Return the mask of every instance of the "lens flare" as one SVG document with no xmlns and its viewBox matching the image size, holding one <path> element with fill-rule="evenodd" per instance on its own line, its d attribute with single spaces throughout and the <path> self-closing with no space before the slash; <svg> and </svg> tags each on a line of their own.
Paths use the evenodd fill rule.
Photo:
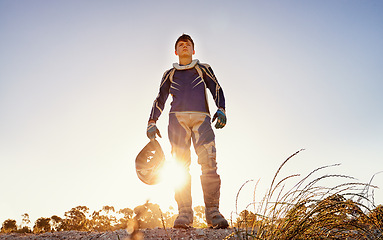
<svg viewBox="0 0 383 240">
<path fill-rule="evenodd" d="M 177 161 L 173 159 L 170 160 L 165 162 L 160 174 L 160 181 L 167 186 L 171 187 L 174 189 L 178 189 L 184 186 L 186 182 L 186 178 L 187 174 L 186 169 Z"/>
</svg>

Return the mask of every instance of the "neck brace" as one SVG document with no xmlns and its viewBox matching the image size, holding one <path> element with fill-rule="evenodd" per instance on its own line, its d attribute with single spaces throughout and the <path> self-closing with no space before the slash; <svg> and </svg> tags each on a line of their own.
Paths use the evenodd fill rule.
<svg viewBox="0 0 383 240">
<path fill-rule="evenodd" d="M 190 64 L 186 65 L 180 65 L 177 63 L 173 63 L 173 67 L 178 70 L 185 70 L 189 69 L 194 68 L 197 63 L 199 63 L 199 60 L 197 59 L 193 60 L 192 61 Z"/>
</svg>

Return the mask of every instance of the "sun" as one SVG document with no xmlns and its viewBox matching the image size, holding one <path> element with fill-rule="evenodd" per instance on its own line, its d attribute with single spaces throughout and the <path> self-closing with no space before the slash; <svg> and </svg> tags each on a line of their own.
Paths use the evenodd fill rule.
<svg viewBox="0 0 383 240">
<path fill-rule="evenodd" d="M 187 174 L 186 169 L 179 162 L 172 158 L 170 158 L 170 160 L 165 161 L 165 162 L 162 168 L 159 176 L 160 180 L 161 183 L 168 187 L 170 187 L 176 190 L 184 186 L 186 182 L 187 177 L 186 179 Z"/>
</svg>

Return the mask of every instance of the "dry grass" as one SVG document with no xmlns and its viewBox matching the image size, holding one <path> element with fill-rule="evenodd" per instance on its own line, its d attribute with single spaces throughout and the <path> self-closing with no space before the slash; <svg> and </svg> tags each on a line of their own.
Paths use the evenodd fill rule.
<svg viewBox="0 0 383 240">
<path fill-rule="evenodd" d="M 235 226 L 235 234 L 237 238 L 244 239 L 383 239 L 382 216 L 373 211 L 376 207 L 373 200 L 373 189 L 378 188 L 370 183 L 359 183 L 353 177 L 337 174 L 318 175 L 324 170 L 338 166 L 338 164 L 317 168 L 297 181 L 291 188 L 285 190 L 285 186 L 293 180 L 299 178 L 299 174 L 290 175 L 278 181 L 280 171 L 300 150 L 289 157 L 282 163 L 276 172 L 269 188 L 260 203 L 255 201 L 256 184 L 254 191 L 254 201 L 247 206 L 245 211 L 238 213 L 237 208 L 235 213 L 238 217 Z M 341 183 L 334 186 L 323 186 L 324 180 L 330 180 Z M 243 187 L 251 181 L 247 181 L 241 187 L 237 194 L 236 202 Z M 251 206 L 254 212 L 248 211 Z"/>
</svg>

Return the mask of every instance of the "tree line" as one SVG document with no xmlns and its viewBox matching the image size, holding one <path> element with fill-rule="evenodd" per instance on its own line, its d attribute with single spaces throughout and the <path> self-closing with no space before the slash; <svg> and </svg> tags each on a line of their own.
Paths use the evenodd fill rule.
<svg viewBox="0 0 383 240">
<path fill-rule="evenodd" d="M 366 231 L 370 229 L 376 229 L 383 234 L 383 205 L 378 206 L 366 213 L 360 209 L 361 205 L 351 200 L 339 195 L 335 194 L 313 204 L 309 204 L 304 202 L 290 206 L 283 216 L 279 216 L 271 223 L 271 218 L 248 210 L 244 210 L 238 214 L 236 219 L 231 221 L 231 226 L 237 229 L 256 229 L 265 228 L 269 233 L 271 228 L 278 232 L 300 229 L 305 225 L 305 234 L 316 232 L 320 229 L 321 231 L 341 228 L 350 230 L 354 229 Z M 138 229 L 153 228 L 171 228 L 177 215 L 173 213 L 171 206 L 167 212 L 162 212 L 158 204 L 148 202 L 138 206 L 133 209 L 125 208 L 117 210 L 112 206 L 104 206 L 101 210 L 90 212 L 88 207 L 84 206 L 77 206 L 64 213 L 63 218 L 56 215 L 49 217 L 40 217 L 34 222 L 33 229 L 28 226 L 31 222 L 27 213 L 22 215 L 22 222 L 19 226 L 15 220 L 9 218 L 3 222 L 0 233 L 39 233 L 59 231 L 112 231 L 122 229 L 130 229 L 134 231 Z M 194 209 L 194 227 L 199 228 L 207 227 L 205 221 L 205 206 L 196 206 Z"/>
<path fill-rule="evenodd" d="M 63 218 L 56 215 L 49 217 L 41 217 L 36 220 L 32 228 L 28 226 L 31 222 L 27 213 L 22 215 L 22 222 L 19 226 L 15 219 L 7 219 L 2 224 L 0 233 L 39 233 L 61 231 L 112 231 L 120 229 L 126 229 L 130 226 L 141 229 L 148 228 L 164 227 L 168 228 L 173 226 L 172 225 L 176 217 L 171 206 L 168 211 L 162 212 L 158 204 L 147 202 L 132 209 L 126 208 L 117 210 L 112 206 L 104 206 L 101 210 L 90 212 L 89 208 L 85 206 L 77 206 L 64 213 Z M 197 206 L 193 208 L 195 212 L 194 221 L 194 227 L 206 227 L 204 220 L 205 212 L 205 207 L 201 206 Z"/>
</svg>

